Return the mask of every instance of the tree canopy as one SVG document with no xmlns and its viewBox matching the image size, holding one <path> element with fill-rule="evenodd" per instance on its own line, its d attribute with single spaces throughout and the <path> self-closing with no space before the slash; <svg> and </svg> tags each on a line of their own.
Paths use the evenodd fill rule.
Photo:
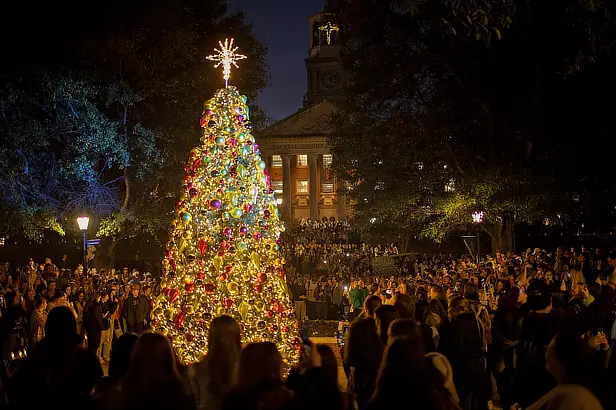
<svg viewBox="0 0 616 410">
<path fill-rule="evenodd" d="M 354 204 L 355 222 L 370 234 L 390 230 L 395 219 L 399 234 L 411 232 L 440 241 L 449 232 L 471 224 L 474 211 L 483 211 L 486 219 L 480 226 L 491 236 L 494 248 L 511 249 L 512 227 L 519 222 L 542 223 L 545 218 L 566 223 L 588 218 L 598 195 L 616 204 L 612 185 L 602 181 L 614 143 L 606 136 L 614 130 L 607 111 L 592 104 L 607 98 L 616 83 L 602 68 L 615 58 L 609 46 L 616 24 L 600 3 L 566 1 L 548 5 L 540 1 L 502 1 L 499 9 L 487 7 L 494 2 L 405 1 L 386 4 L 365 0 L 357 0 L 343 6 L 341 38 L 347 48 L 347 66 L 353 78 L 348 100 L 340 106 L 335 119 L 337 131 L 331 140 L 336 174 L 344 183 Z"/>
<path fill-rule="evenodd" d="M 249 58 L 233 81 L 254 102 L 259 91 L 267 85 L 266 49 L 255 37 L 252 28 L 241 13 L 230 13 L 225 1 L 157 0 L 78 2 L 73 0 L 56 4 L 13 2 L 2 5 L 2 41 L 7 63 L 0 70 L 3 143 L 0 153 L 0 173 L 3 177 L 0 211 L 6 223 L 1 227 L 5 233 L 22 233 L 35 239 L 48 227 L 58 231 L 72 228 L 75 212 L 87 212 L 94 220 L 107 248 L 104 258 L 111 259 L 118 239 L 145 232 L 164 236 L 169 224 L 176 196 L 180 187 L 183 163 L 189 152 L 199 141 L 199 122 L 203 101 L 223 84 L 220 74 L 206 59 L 221 38 L 234 36 Z M 254 126 L 267 121 L 266 113 L 252 106 Z"/>
</svg>

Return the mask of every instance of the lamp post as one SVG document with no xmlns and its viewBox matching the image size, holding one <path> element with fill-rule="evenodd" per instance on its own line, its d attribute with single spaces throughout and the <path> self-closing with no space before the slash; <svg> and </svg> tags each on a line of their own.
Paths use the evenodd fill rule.
<svg viewBox="0 0 616 410">
<path fill-rule="evenodd" d="M 77 217 L 77 222 L 80 230 L 82 231 L 83 239 L 83 274 L 87 276 L 87 230 L 89 223 L 89 217 L 85 216 Z"/>
<path fill-rule="evenodd" d="M 472 215 L 473 222 L 477 225 L 478 225 L 483 222 L 484 216 L 484 212 L 482 211 L 474 211 Z M 480 261 L 480 230 L 478 230 L 477 233 L 477 263 L 481 262 Z"/>
</svg>

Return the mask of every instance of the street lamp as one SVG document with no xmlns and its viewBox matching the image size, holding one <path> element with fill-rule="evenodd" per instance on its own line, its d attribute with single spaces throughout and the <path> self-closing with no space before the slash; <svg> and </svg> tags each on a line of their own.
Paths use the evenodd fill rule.
<svg viewBox="0 0 616 410">
<path fill-rule="evenodd" d="M 483 211 L 477 211 L 472 214 L 472 218 L 474 223 L 478 224 L 483 222 L 484 215 Z"/>
<path fill-rule="evenodd" d="M 472 215 L 473 222 L 478 225 L 479 224 L 483 222 L 484 216 L 484 212 L 482 211 L 474 211 Z M 477 263 L 481 262 L 480 261 L 480 232 L 478 229 L 477 234 Z"/>
<path fill-rule="evenodd" d="M 85 216 L 77 217 L 77 222 L 80 230 L 82 231 L 83 239 L 83 274 L 87 276 L 87 238 L 86 236 L 89 223 L 89 217 Z"/>
</svg>

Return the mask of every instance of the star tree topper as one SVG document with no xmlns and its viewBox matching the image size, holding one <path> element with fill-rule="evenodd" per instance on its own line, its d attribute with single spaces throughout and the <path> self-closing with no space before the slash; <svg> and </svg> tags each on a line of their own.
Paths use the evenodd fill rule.
<svg viewBox="0 0 616 410">
<path fill-rule="evenodd" d="M 209 60 L 217 62 L 213 67 L 217 68 L 222 65 L 223 69 L 223 77 L 225 81 L 225 87 L 228 87 L 229 80 L 231 72 L 231 64 L 238 69 L 237 60 L 247 59 L 247 55 L 237 54 L 236 52 L 239 47 L 233 47 L 234 40 L 233 38 L 229 39 L 228 38 L 223 41 L 219 41 L 219 45 L 220 49 L 213 50 L 218 54 L 213 54 L 206 57 Z"/>
</svg>

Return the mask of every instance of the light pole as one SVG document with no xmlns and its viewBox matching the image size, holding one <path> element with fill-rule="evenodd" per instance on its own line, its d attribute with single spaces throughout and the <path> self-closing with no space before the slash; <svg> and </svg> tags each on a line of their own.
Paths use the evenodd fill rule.
<svg viewBox="0 0 616 410">
<path fill-rule="evenodd" d="M 484 212 L 482 211 L 475 211 L 472 215 L 473 222 L 477 225 L 478 225 L 483 222 L 484 216 Z M 477 262 L 479 265 L 480 259 L 480 230 L 478 230 L 477 233 Z"/>
<path fill-rule="evenodd" d="M 77 222 L 80 230 L 82 231 L 83 239 L 83 274 L 87 276 L 87 230 L 89 223 L 89 217 L 85 216 L 77 217 Z"/>
</svg>

